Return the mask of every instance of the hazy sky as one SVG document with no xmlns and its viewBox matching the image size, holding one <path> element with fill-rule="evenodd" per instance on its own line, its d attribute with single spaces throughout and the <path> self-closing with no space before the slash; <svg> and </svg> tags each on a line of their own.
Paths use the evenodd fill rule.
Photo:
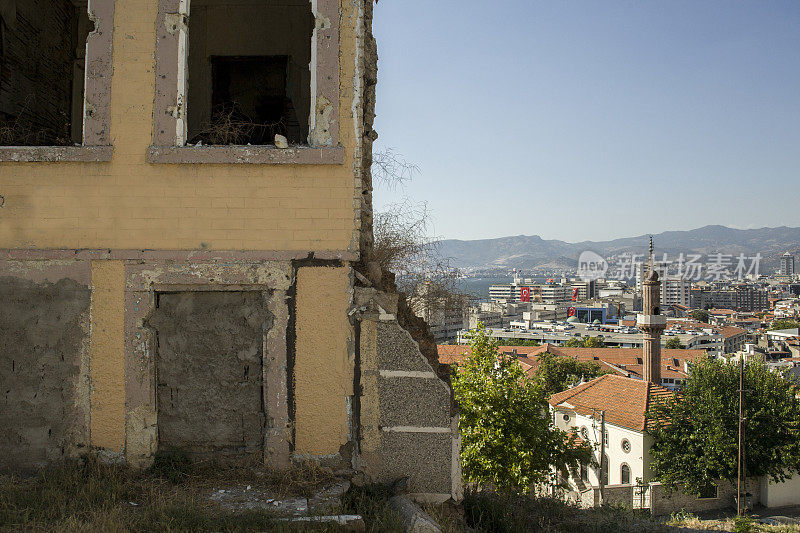
<svg viewBox="0 0 800 533">
<path fill-rule="evenodd" d="M 393 148 L 422 170 L 404 189 L 376 191 L 376 209 L 404 197 L 427 203 L 433 213 L 437 236 L 470 239 L 526 234 L 571 241 L 596 240 L 717 224 L 739 227 L 800 226 L 800 1 L 676 1 L 380 0 L 375 9 L 374 31 L 380 50 L 376 130 L 381 134 L 375 149 Z"/>
</svg>

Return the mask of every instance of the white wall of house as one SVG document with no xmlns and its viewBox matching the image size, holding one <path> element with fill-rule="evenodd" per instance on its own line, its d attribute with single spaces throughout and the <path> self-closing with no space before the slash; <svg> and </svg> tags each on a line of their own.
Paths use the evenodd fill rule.
<svg viewBox="0 0 800 533">
<path fill-rule="evenodd" d="M 630 469 L 630 483 L 635 484 L 638 477 L 648 482 L 651 476 L 649 465 L 649 458 L 645 452 L 649 450 L 650 438 L 642 433 L 606 422 L 606 430 L 608 436 L 605 451 L 608 461 L 608 474 L 607 485 L 617 485 L 622 484 L 622 465 L 626 464 Z M 600 415 L 598 411 L 596 421 L 590 416 L 578 414 L 569 409 L 561 408 L 555 408 L 554 413 L 555 425 L 560 429 L 566 431 L 575 429 L 581 437 L 590 442 L 594 449 L 595 460 L 600 463 Z M 589 469 L 588 476 L 588 484 L 599 487 L 599 469 Z M 625 439 L 630 445 L 629 451 L 625 451 L 622 444 Z"/>
<path fill-rule="evenodd" d="M 763 477 L 761 481 L 761 504 L 767 507 L 778 507 L 794 505 L 800 505 L 800 474 L 796 474 L 786 482 L 776 483 L 769 481 L 768 477 Z"/>
</svg>

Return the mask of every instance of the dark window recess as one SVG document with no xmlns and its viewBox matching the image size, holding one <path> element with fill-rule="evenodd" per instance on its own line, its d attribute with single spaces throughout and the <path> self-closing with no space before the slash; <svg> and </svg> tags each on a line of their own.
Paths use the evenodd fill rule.
<svg viewBox="0 0 800 533">
<path fill-rule="evenodd" d="M 306 132 L 301 127 L 294 104 L 287 91 L 287 80 L 288 56 L 222 57 L 211 57 L 212 79 L 212 108 L 210 124 L 190 142 L 195 143 L 201 141 L 206 144 L 259 145 L 272 144 L 276 134 L 285 136 L 291 144 L 305 143 Z"/>
<path fill-rule="evenodd" d="M 7 3 L 0 22 L 0 145 L 25 146 L 71 145 L 82 143 L 82 124 L 86 38 L 93 28 L 84 4 L 67 0 L 31 0 Z"/>
<path fill-rule="evenodd" d="M 699 498 L 707 499 L 718 498 L 718 489 L 716 485 L 712 483 L 702 486 L 698 495 Z"/>
<path fill-rule="evenodd" d="M 630 468 L 627 464 L 623 464 L 621 467 L 621 484 L 625 485 L 630 484 Z"/>
</svg>

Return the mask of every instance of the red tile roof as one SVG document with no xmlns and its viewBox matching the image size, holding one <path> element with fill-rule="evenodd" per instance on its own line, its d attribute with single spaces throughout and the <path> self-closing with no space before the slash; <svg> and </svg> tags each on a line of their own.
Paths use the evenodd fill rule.
<svg viewBox="0 0 800 533">
<path fill-rule="evenodd" d="M 499 347 L 500 354 L 515 354 L 529 375 L 533 374 L 538 366 L 537 356 L 545 352 L 558 356 L 568 357 L 583 362 L 591 361 L 600 365 L 602 369 L 611 371 L 627 377 L 642 377 L 642 350 L 638 348 L 598 348 L 564 347 L 547 344 L 537 347 L 503 346 Z M 688 376 L 684 371 L 684 362 L 693 362 L 706 354 L 705 350 L 662 349 L 662 378 L 682 379 Z M 443 364 L 452 364 L 460 361 L 471 351 L 468 345 L 438 345 L 439 362 Z"/>
<path fill-rule="evenodd" d="M 548 402 L 554 407 L 568 408 L 582 415 L 590 415 L 604 409 L 606 422 L 619 426 L 643 432 L 647 426 L 646 412 L 654 401 L 672 398 L 673 392 L 661 386 L 640 380 L 609 374 L 551 396 Z"/>
</svg>

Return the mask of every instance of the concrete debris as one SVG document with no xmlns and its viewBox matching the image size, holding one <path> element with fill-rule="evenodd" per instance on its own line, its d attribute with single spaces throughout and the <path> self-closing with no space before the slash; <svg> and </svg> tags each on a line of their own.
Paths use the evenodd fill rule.
<svg viewBox="0 0 800 533">
<path fill-rule="evenodd" d="M 398 513 L 402 518 L 405 524 L 404 529 L 406 533 L 441 533 L 441 528 L 437 522 L 429 515 L 423 511 L 420 507 L 405 495 L 393 496 L 389 501 L 389 507 Z"/>
<path fill-rule="evenodd" d="M 314 516 L 287 518 L 282 520 L 291 523 L 334 523 L 338 525 L 343 526 L 345 531 L 357 533 L 364 532 L 366 528 L 363 518 L 359 515 L 329 515 L 325 516 Z"/>
<path fill-rule="evenodd" d="M 309 498 L 303 497 L 280 498 L 272 497 L 264 491 L 249 485 L 245 487 L 229 487 L 225 489 L 213 489 L 208 498 L 228 510 L 236 511 L 266 509 L 283 516 L 320 515 L 337 515 L 341 511 L 342 497 L 350 488 L 350 482 L 346 480 L 340 480 L 326 486 Z"/>
<path fill-rule="evenodd" d="M 288 148 L 288 141 L 286 137 L 282 135 L 278 134 L 275 135 L 274 143 L 276 147 L 276 148 L 280 148 L 283 149 Z"/>
<path fill-rule="evenodd" d="M 334 513 L 338 512 L 341 506 L 341 497 L 350 489 L 350 481 L 343 480 L 327 487 L 317 492 L 308 499 L 308 508 L 313 513 Z"/>
</svg>

